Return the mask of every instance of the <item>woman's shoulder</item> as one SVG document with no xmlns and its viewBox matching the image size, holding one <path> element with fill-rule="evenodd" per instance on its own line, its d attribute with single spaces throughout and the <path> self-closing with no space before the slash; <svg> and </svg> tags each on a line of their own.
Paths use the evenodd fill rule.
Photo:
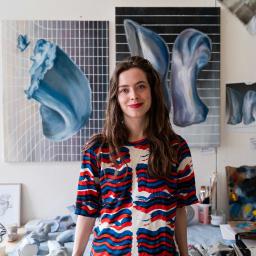
<svg viewBox="0 0 256 256">
<path fill-rule="evenodd" d="M 176 134 L 174 138 L 172 140 L 171 144 L 176 152 L 179 160 L 187 156 L 191 156 L 190 149 L 185 138 L 184 138 L 180 135 Z"/>
<path fill-rule="evenodd" d="M 185 139 L 180 135 L 175 133 L 171 138 L 171 145 L 174 146 L 179 147 L 183 145 L 187 145 L 187 143 Z"/>
<path fill-rule="evenodd" d="M 177 154 L 177 158 L 180 163 L 183 159 L 184 159 L 188 157 L 191 157 L 191 154 L 190 149 L 185 138 L 184 138 L 180 135 L 177 134 L 176 137 L 175 142 L 175 146 L 174 146 L 176 150 Z"/>
</svg>

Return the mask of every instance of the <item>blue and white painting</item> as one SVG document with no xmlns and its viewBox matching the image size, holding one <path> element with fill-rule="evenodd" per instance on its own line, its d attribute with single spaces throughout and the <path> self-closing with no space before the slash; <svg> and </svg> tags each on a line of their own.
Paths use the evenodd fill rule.
<svg viewBox="0 0 256 256">
<path fill-rule="evenodd" d="M 207 65 L 210 59 L 212 46 L 211 45 L 211 39 L 206 34 L 194 29 L 190 28 L 182 31 L 175 40 L 172 51 L 172 69 L 170 85 L 171 89 L 173 106 L 173 123 L 178 126 L 185 127 L 206 121 L 209 109 L 199 96 L 197 90 L 197 80 L 199 73 L 203 67 Z"/>
<path fill-rule="evenodd" d="M 64 51 L 57 45 L 44 39 L 40 39 L 36 42 L 31 59 L 33 63 L 30 69 L 31 82 L 28 89 L 25 90 L 28 100 L 32 98 L 40 104 L 40 112 L 42 123 L 43 133 L 45 137 L 54 141 L 60 141 L 68 139 L 78 132 L 81 128 L 85 126 L 88 121 L 92 111 L 91 102 L 91 90 L 89 81 L 86 76 Z"/>
<path fill-rule="evenodd" d="M 183 8 L 159 7 L 155 8 L 147 7 L 142 8 L 124 7 L 116 7 L 116 58 L 117 62 L 131 55 L 138 55 L 148 59 L 159 73 L 162 81 L 165 102 L 170 111 L 170 119 L 175 131 L 185 137 L 190 146 L 201 147 L 218 146 L 220 139 L 220 37 L 220 15 L 219 8 Z"/>
<path fill-rule="evenodd" d="M 233 130 L 245 132 L 255 132 L 256 126 L 256 83 L 249 84 L 243 83 L 231 83 L 226 85 L 226 120 L 227 126 Z"/>
<path fill-rule="evenodd" d="M 2 22 L 2 46 L 5 50 L 2 56 L 3 69 L 4 127 L 5 140 L 4 153 L 6 161 L 81 161 L 81 150 L 83 145 L 90 136 L 102 129 L 104 118 L 109 76 L 108 21 L 44 20 L 27 20 L 23 21 L 9 20 Z"/>
</svg>

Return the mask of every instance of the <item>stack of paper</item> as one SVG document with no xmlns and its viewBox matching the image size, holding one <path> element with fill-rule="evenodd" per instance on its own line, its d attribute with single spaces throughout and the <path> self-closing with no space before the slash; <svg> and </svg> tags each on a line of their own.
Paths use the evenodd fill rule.
<svg viewBox="0 0 256 256">
<path fill-rule="evenodd" d="M 220 227 L 221 233 L 224 240 L 235 240 L 235 237 L 236 233 L 231 227 L 229 224 L 221 224 Z"/>
</svg>

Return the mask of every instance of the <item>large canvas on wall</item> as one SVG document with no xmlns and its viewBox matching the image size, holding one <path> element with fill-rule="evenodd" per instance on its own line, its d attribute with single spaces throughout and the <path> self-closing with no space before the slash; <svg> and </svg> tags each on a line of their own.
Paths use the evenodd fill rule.
<svg viewBox="0 0 256 256">
<path fill-rule="evenodd" d="M 215 7 L 209 7 L 205 8 L 201 7 L 185 8 L 160 7 L 156 8 L 148 7 L 116 7 L 116 61 L 118 62 L 131 55 L 139 55 L 149 59 L 159 73 L 163 83 L 163 89 L 166 103 L 170 111 L 170 119 L 176 132 L 182 135 L 188 142 L 191 147 L 214 147 L 219 145 L 220 141 L 220 9 Z"/>
<path fill-rule="evenodd" d="M 4 106 L 4 152 L 6 161 L 81 161 L 81 147 L 91 135 L 99 131 L 102 127 L 105 114 L 105 107 L 109 76 L 109 53 L 108 44 L 109 34 L 107 21 L 45 20 L 26 20 L 22 21 L 10 20 L 2 22 L 2 42 L 3 84 Z"/>
</svg>

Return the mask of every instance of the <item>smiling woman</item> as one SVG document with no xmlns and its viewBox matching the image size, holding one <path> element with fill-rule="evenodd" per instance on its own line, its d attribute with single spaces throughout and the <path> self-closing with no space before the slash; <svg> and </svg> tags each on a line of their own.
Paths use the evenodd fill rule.
<svg viewBox="0 0 256 256">
<path fill-rule="evenodd" d="M 108 103 L 103 131 L 91 138 L 84 148 L 82 165 L 79 179 L 76 205 L 77 223 L 73 256 L 82 255 L 89 238 L 89 234 L 95 223 L 95 218 L 99 217 L 99 220 L 95 226 L 91 251 L 91 255 L 97 256 L 102 255 L 130 255 L 134 256 L 151 255 L 177 255 L 177 251 L 183 256 L 188 256 L 186 229 L 186 215 L 185 206 L 197 202 L 194 175 L 190 151 L 185 140 L 173 131 L 169 119 L 169 112 L 164 102 L 161 81 L 158 74 L 149 61 L 141 57 L 133 56 L 118 64 L 110 81 Z"/>
<path fill-rule="evenodd" d="M 141 69 L 137 68 L 132 68 L 128 70 L 121 73 L 119 77 L 118 92 L 118 102 L 122 111 L 125 124 L 129 129 L 134 131 L 130 134 L 135 136 L 129 139 L 134 140 L 140 139 L 145 136 L 139 133 L 138 129 L 142 132 L 145 130 L 140 128 L 147 125 L 147 114 L 151 106 L 151 92 L 149 83 L 145 74 Z"/>
</svg>

